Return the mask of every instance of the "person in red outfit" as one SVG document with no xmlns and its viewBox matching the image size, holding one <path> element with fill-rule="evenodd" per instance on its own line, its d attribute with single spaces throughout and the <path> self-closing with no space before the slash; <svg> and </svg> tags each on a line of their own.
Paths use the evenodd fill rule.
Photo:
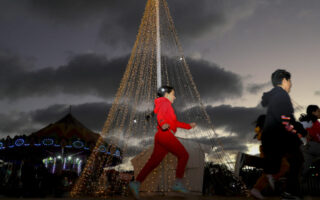
<svg viewBox="0 0 320 200">
<path fill-rule="evenodd" d="M 130 182 L 129 187 L 136 199 L 140 198 L 139 197 L 139 190 L 141 182 L 143 182 L 150 172 L 159 165 L 168 152 L 172 153 L 174 155 L 178 158 L 178 162 L 176 170 L 176 180 L 174 186 L 171 188 L 175 191 L 185 193 L 189 192 L 185 188 L 182 183 L 182 179 L 184 175 L 186 165 L 188 161 L 189 155 L 185 148 L 175 136 L 177 128 L 190 129 L 194 128 L 196 125 L 196 123 L 192 123 L 188 124 L 183 122 L 178 121 L 173 108 L 172 103 L 176 100 L 175 93 L 173 87 L 167 86 L 162 86 L 158 91 L 158 98 L 154 100 L 155 104 L 154 112 L 157 116 L 157 120 L 158 124 L 157 128 L 158 130 L 155 136 L 153 153 L 149 159 L 136 178 L 136 181 Z"/>
<path fill-rule="evenodd" d="M 307 174 L 309 170 L 310 166 L 315 158 L 320 158 L 320 122 L 317 120 L 320 119 L 320 110 L 318 106 L 316 105 L 309 105 L 307 108 L 307 114 L 302 114 L 300 118 L 300 120 L 303 125 L 306 129 L 308 133 L 307 140 L 307 144 L 306 144 L 303 152 L 304 154 L 304 161 L 305 159 L 303 170 L 303 176 L 304 178 Z"/>
</svg>

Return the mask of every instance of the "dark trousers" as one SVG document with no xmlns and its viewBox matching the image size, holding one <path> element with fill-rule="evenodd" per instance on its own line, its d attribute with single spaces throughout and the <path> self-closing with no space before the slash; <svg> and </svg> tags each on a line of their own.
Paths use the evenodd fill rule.
<svg viewBox="0 0 320 200">
<path fill-rule="evenodd" d="M 280 141 L 268 140 L 262 140 L 262 145 L 264 156 L 264 172 L 267 174 L 275 174 L 279 172 L 282 158 L 286 155 L 285 154 L 284 148 L 281 143 Z"/>
<path fill-rule="evenodd" d="M 304 159 L 303 154 L 300 148 L 297 148 L 290 152 L 288 152 L 288 161 L 290 165 L 290 169 L 287 176 L 287 182 L 286 191 L 294 195 L 300 196 L 301 195 L 300 180 L 301 175 L 303 166 Z"/>
<path fill-rule="evenodd" d="M 287 178 L 285 190 L 290 193 L 294 195 L 300 196 L 301 194 L 300 183 L 300 178 L 302 170 L 304 160 L 302 151 L 301 150 L 298 146 L 291 146 L 291 147 L 287 145 L 283 147 L 277 145 L 271 146 L 266 147 L 268 148 L 264 148 L 265 153 L 264 162 L 264 170 L 266 174 L 275 174 L 279 172 L 282 158 L 285 156 L 287 157 L 289 165 L 289 170 L 286 176 Z"/>
</svg>

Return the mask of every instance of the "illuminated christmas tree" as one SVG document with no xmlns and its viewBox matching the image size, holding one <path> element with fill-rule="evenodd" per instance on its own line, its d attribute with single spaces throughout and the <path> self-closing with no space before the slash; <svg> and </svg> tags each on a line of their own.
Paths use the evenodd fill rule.
<svg viewBox="0 0 320 200">
<path fill-rule="evenodd" d="M 155 118 L 152 114 L 153 108 L 153 102 L 156 97 L 157 89 L 162 85 L 169 85 L 174 87 L 177 99 L 174 105 L 179 120 L 187 122 L 197 122 L 197 127 L 187 132 L 179 130 L 176 135 L 192 141 L 197 145 L 193 148 L 200 148 L 201 140 L 208 145 L 210 150 L 205 154 L 206 159 L 218 164 L 225 164 L 230 171 L 233 167 L 229 154 L 224 151 L 218 135 L 214 131 L 211 121 L 201 101 L 199 93 L 194 82 L 182 50 L 166 0 L 148 0 L 134 46 L 123 77 L 99 139 L 80 177 L 71 193 L 72 196 L 100 196 L 111 188 L 99 184 L 107 182 L 102 180 L 106 180 L 106 171 L 115 169 L 119 177 L 110 177 L 115 190 L 126 188 L 123 172 L 133 170 L 131 160 L 135 157 L 143 157 L 150 145 L 152 145 L 157 123 Z M 170 166 L 174 165 L 175 161 L 173 155 L 168 155 L 163 162 L 149 177 L 150 183 L 154 184 L 160 176 L 165 177 L 167 181 L 158 183 L 159 190 L 166 192 L 173 180 L 172 170 L 164 170 Z M 100 150 L 100 146 L 106 142 L 111 146 L 105 152 Z M 114 161 L 117 149 L 120 153 L 121 165 Z"/>
</svg>

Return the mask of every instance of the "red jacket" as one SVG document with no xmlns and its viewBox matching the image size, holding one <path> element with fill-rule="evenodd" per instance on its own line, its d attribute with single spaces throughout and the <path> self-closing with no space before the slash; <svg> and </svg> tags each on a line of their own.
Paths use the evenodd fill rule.
<svg viewBox="0 0 320 200">
<path fill-rule="evenodd" d="M 320 124 L 318 120 L 314 122 L 311 128 L 307 128 L 306 130 L 307 130 L 310 137 L 310 141 L 319 142 L 320 144 Z"/>
<path fill-rule="evenodd" d="M 191 126 L 188 124 L 183 122 L 179 122 L 176 117 L 174 110 L 172 107 L 171 103 L 167 98 L 163 97 L 158 97 L 160 98 L 155 99 L 154 103 L 155 103 L 154 113 L 157 114 L 158 128 L 158 130 L 161 130 L 162 125 L 166 123 L 169 124 L 169 129 L 173 131 L 174 132 L 176 132 L 177 128 L 191 129 Z"/>
</svg>

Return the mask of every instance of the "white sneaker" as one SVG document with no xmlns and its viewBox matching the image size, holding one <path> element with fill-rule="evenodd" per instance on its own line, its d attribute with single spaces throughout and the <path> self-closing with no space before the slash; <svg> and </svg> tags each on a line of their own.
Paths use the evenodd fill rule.
<svg viewBox="0 0 320 200">
<path fill-rule="evenodd" d="M 271 174 L 267 174 L 266 176 L 270 186 L 272 189 L 273 191 L 275 188 L 275 182 L 274 178 Z"/>
<path fill-rule="evenodd" d="M 177 182 L 173 185 L 172 189 L 173 191 L 183 193 L 189 193 L 189 192 L 184 186 L 181 182 Z"/>
<path fill-rule="evenodd" d="M 131 181 L 129 184 L 129 188 L 135 199 L 138 200 L 140 199 L 139 192 L 140 186 L 140 182 L 135 181 Z"/>
<path fill-rule="evenodd" d="M 261 193 L 260 191 L 255 188 L 251 189 L 250 192 L 251 196 L 252 196 L 258 199 L 265 199 L 265 198 Z"/>
<path fill-rule="evenodd" d="M 281 195 L 281 199 L 284 200 L 301 200 L 301 198 L 297 196 L 295 196 L 289 193 L 285 192 L 284 191 Z"/>
</svg>

